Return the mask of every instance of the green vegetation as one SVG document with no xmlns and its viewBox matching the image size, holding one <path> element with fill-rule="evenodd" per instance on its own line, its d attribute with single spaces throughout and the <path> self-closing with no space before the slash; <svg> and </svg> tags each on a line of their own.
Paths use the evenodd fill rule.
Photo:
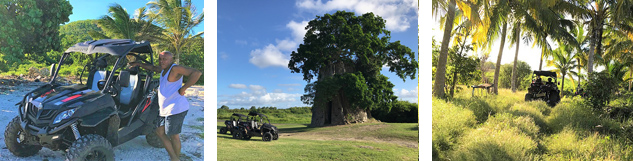
<svg viewBox="0 0 633 161">
<path fill-rule="evenodd" d="M 275 107 L 259 107 L 257 108 L 253 106 L 249 109 L 229 109 L 225 106 L 227 108 L 222 108 L 218 109 L 218 113 L 217 118 L 218 119 L 226 120 L 230 118 L 233 113 L 237 113 L 241 114 L 246 115 L 251 111 L 262 113 L 268 117 L 272 124 L 281 123 L 290 123 L 305 124 L 309 124 L 311 120 L 312 113 L 311 112 L 311 107 L 292 107 L 285 109 L 278 109 Z"/>
<path fill-rule="evenodd" d="M 146 40 L 152 42 L 155 64 L 157 64 L 157 53 L 166 50 L 175 51 L 173 47 L 169 45 L 173 43 L 161 37 L 171 35 L 175 32 L 184 38 L 177 48 L 179 52 L 178 56 L 182 59 L 179 64 L 194 68 L 204 72 L 204 40 L 202 32 L 196 35 L 190 36 L 191 29 L 203 21 L 203 14 L 193 17 L 190 4 L 186 1 L 188 5 L 176 7 L 186 12 L 188 17 L 173 17 L 165 18 L 169 15 L 148 15 L 149 11 L 144 8 L 149 7 L 153 10 L 159 10 L 162 6 L 151 3 L 146 6 L 141 6 L 135 13 L 135 17 L 131 17 L 121 5 L 115 3 L 111 5 L 108 10 L 100 11 L 105 14 L 100 19 L 75 21 L 64 25 L 59 25 L 68 21 L 68 17 L 72 11 L 72 7 L 67 1 L 55 0 L 47 0 L 41 1 L 28 0 L 24 1 L 7 2 L 3 4 L 9 13 L 0 14 L 0 19 L 9 25 L 0 28 L 0 39 L 5 40 L 0 42 L 0 75 L 5 76 L 12 75 L 17 76 L 22 75 L 33 78 L 37 76 L 47 76 L 48 74 L 33 74 L 31 67 L 37 68 L 42 73 L 47 73 L 50 65 L 58 62 L 63 52 L 69 47 L 77 43 L 95 39 L 103 39 L 107 38 L 118 39 L 132 39 L 137 41 Z M 63 66 L 60 70 L 60 76 L 68 78 L 72 81 L 79 76 L 84 66 L 91 62 L 92 58 L 83 54 L 72 54 L 65 61 Z M 167 21 L 171 18 L 180 18 L 185 22 L 191 22 L 187 27 L 180 29 L 174 29 L 159 22 Z M 204 84 L 204 76 L 201 76 L 196 84 Z M 168 2 L 180 4 L 181 0 Z M 16 14 L 7 14 L 13 12 Z"/>
<path fill-rule="evenodd" d="M 261 138 L 254 137 L 249 140 L 242 140 L 232 139 L 230 135 L 218 134 L 217 142 L 218 150 L 218 160 L 259 160 L 264 156 L 269 160 L 418 160 L 418 124 L 412 123 L 365 123 L 361 124 L 357 124 L 316 128 L 308 128 L 307 125 L 295 124 L 282 124 L 277 126 L 281 131 L 279 140 L 268 142 L 261 141 Z M 242 154 L 240 155 L 227 155 L 229 154 Z M 222 126 L 218 125 L 218 131 Z M 349 134 L 354 132 L 354 136 Z"/>
<path fill-rule="evenodd" d="M 60 38 L 59 31 L 60 25 L 69 21 L 69 15 L 72 14 L 72 7 L 68 1 L 64 0 L 21 0 L 19 1 L 1 1 L 0 6 L 4 9 L 0 11 L 0 21 L 4 23 L 0 29 L 0 73 L 8 71 L 18 66 L 27 60 L 32 60 L 36 62 L 47 62 L 51 63 L 54 59 L 43 53 L 53 50 L 57 51 L 60 50 Z"/>
<path fill-rule="evenodd" d="M 522 98 L 525 92 L 512 93 L 509 89 L 501 89 L 499 95 L 489 95 L 481 97 L 471 97 L 469 92 L 458 93 L 454 98 L 446 100 L 433 98 L 433 120 L 432 124 L 433 148 L 433 160 L 630 160 L 633 156 L 632 150 L 633 138 L 633 119 L 625 117 L 609 117 L 615 112 L 605 110 L 597 111 L 581 97 L 565 98 L 555 107 L 548 107 L 544 101 L 523 102 Z M 624 106 L 629 99 L 624 96 L 616 97 L 607 107 Z M 631 109 L 625 105 L 624 109 Z M 508 103 L 497 102 L 503 101 Z"/>
<path fill-rule="evenodd" d="M 311 122 L 312 126 L 323 126 L 327 124 L 339 125 L 348 122 L 364 121 L 367 112 L 380 108 L 386 108 L 388 112 L 392 104 L 397 98 L 392 91 L 394 84 L 390 82 L 386 76 L 380 73 L 380 69 L 385 65 L 403 81 L 416 78 L 418 66 L 415 52 L 398 41 L 392 41 L 389 30 L 385 27 L 386 21 L 381 17 L 370 12 L 357 16 L 354 12 L 338 11 L 333 14 L 326 14 L 311 20 L 305 28 L 307 31 L 304 36 L 303 42 L 296 51 L 292 51 L 288 65 L 292 73 L 303 73 L 303 79 L 308 83 L 305 88 L 306 94 L 300 98 L 306 104 L 314 105 L 313 117 L 315 121 Z M 342 115 L 334 115 L 327 112 L 327 104 L 331 104 L 331 111 L 342 111 Z"/>
</svg>

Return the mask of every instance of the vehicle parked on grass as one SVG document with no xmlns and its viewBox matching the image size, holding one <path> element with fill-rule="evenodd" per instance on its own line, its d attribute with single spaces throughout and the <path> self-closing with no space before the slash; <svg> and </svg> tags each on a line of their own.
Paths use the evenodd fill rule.
<svg viewBox="0 0 633 161">
<path fill-rule="evenodd" d="M 556 72 L 546 71 L 534 71 L 532 75 L 532 82 L 525 96 L 525 101 L 540 100 L 545 101 L 548 105 L 552 107 L 556 105 L 560 100 L 560 91 L 557 86 L 561 84 L 557 82 L 556 76 L 557 78 Z M 547 82 L 543 82 L 541 76 L 545 77 L 549 80 Z"/>
<path fill-rule="evenodd" d="M 227 134 L 227 132 L 231 132 L 232 135 L 234 129 L 236 129 L 238 124 L 243 121 L 247 119 L 247 116 L 242 114 L 234 113 L 233 113 L 229 120 L 227 120 L 223 123 L 225 123 L 226 127 L 222 127 L 220 130 L 220 134 Z"/>
<path fill-rule="evenodd" d="M 19 114 L 7 125 L 4 135 L 7 149 L 16 156 L 23 157 L 35 155 L 43 147 L 55 150 L 67 151 L 66 160 L 114 160 L 114 152 L 112 148 L 128 141 L 140 135 L 146 135 L 146 140 L 149 145 L 156 147 L 163 146 L 155 132 L 158 115 L 156 92 L 159 83 L 157 79 L 153 79 L 153 72 L 141 70 L 137 67 L 128 69 L 124 68 L 125 62 L 132 58 L 147 63 L 154 63 L 152 48 L 147 41 L 137 42 L 127 39 L 106 39 L 88 41 L 76 44 L 65 51 L 56 67 L 51 70 L 51 80 L 46 84 L 26 94 L 21 101 L 17 103 Z M 87 63 L 81 72 L 79 84 L 63 85 L 55 81 L 59 74 L 64 62 L 73 53 L 82 53 L 92 59 L 91 63 Z M 86 85 L 81 79 L 86 69 L 88 73 Z M 108 60 L 116 60 L 115 64 L 109 64 Z"/>
<path fill-rule="evenodd" d="M 246 140 L 250 139 L 252 136 L 261 137 L 263 141 L 277 140 L 279 136 L 278 134 L 279 132 L 276 126 L 272 125 L 269 120 L 267 116 L 263 114 L 254 112 L 249 112 L 249 118 L 248 122 L 243 122 L 239 124 L 237 130 L 234 134 L 234 138 Z M 264 118 L 266 122 L 268 123 L 264 122 Z"/>
</svg>

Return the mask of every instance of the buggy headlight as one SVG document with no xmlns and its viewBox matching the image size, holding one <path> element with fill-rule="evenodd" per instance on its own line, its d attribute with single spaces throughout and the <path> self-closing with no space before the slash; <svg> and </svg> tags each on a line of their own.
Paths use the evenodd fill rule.
<svg viewBox="0 0 633 161">
<path fill-rule="evenodd" d="M 55 124 L 61 122 L 62 120 L 70 118 L 74 113 L 77 110 L 75 109 L 71 109 L 64 111 L 57 115 L 54 120 L 53 124 Z"/>
</svg>

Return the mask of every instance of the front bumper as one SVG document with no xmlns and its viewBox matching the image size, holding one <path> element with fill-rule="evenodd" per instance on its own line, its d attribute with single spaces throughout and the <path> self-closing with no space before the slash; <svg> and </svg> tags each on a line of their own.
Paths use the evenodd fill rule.
<svg viewBox="0 0 633 161">
<path fill-rule="evenodd" d="M 28 121 L 21 118 L 20 121 L 20 125 L 23 130 L 29 134 L 33 136 L 35 136 L 40 139 L 40 144 L 44 145 L 45 144 L 53 144 L 53 142 L 59 140 L 63 138 L 63 130 L 70 127 L 73 123 L 76 123 L 78 119 L 76 118 L 69 120 L 62 124 L 53 128 L 49 128 L 48 126 L 41 128 L 31 124 L 30 125 Z"/>
</svg>

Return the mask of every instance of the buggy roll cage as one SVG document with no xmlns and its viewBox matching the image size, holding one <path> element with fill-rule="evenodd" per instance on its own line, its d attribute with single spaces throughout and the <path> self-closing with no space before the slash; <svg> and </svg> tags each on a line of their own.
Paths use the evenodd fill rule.
<svg viewBox="0 0 633 161">
<path fill-rule="evenodd" d="M 254 112 L 249 112 L 249 113 L 248 115 L 253 117 L 254 118 L 255 116 L 259 116 L 260 118 L 260 122 L 264 122 L 261 120 L 265 118 L 266 120 L 266 122 L 267 120 L 269 125 L 270 123 L 270 121 L 266 115 L 260 113 Z"/>
<path fill-rule="evenodd" d="M 241 120 L 243 118 L 249 118 L 245 115 L 236 113 L 233 113 L 232 116 L 234 116 L 238 117 L 238 120 Z"/>
<path fill-rule="evenodd" d="M 118 57 L 116 62 L 111 72 L 114 73 L 119 67 L 121 59 L 130 53 L 139 53 L 137 54 L 145 53 L 152 54 L 153 52 L 149 41 L 136 42 L 132 40 L 128 39 L 103 39 L 101 40 L 94 40 L 78 43 L 72 46 L 65 51 L 61 57 L 57 66 L 52 70 L 56 70 L 53 73 L 49 84 L 53 84 L 57 76 L 63 62 L 69 55 L 70 53 L 75 52 L 83 53 L 89 55 L 100 53 L 104 53 L 109 55 L 100 56 L 100 58 L 110 55 Z M 113 74 L 107 77 L 106 84 L 110 84 L 113 78 Z M 102 93 L 109 90 L 110 86 L 105 86 L 103 90 L 101 90 Z M 154 57 L 150 56 L 150 61 L 154 62 L 153 58 Z M 134 55 L 138 58 L 140 55 Z M 146 62 L 148 61 L 141 59 L 139 59 Z M 146 83 L 145 86 L 149 86 Z"/>
<path fill-rule="evenodd" d="M 534 82 L 535 78 L 536 77 L 543 76 L 550 77 L 554 77 L 555 79 L 554 78 L 554 83 L 557 83 L 557 78 L 556 80 L 557 74 L 556 72 L 548 71 L 533 71 L 532 75 L 532 79 Z"/>
</svg>

